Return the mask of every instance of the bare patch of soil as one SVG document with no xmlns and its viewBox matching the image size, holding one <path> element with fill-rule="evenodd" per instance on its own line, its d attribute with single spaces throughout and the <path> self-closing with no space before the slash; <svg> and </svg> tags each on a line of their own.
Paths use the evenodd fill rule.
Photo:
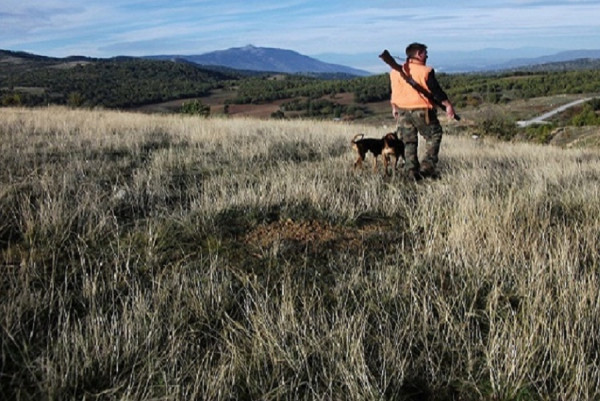
<svg viewBox="0 0 600 401">
<path fill-rule="evenodd" d="M 274 102 L 272 103 L 255 105 L 251 104 L 230 104 L 229 107 L 228 114 L 233 116 L 248 117 L 267 118 L 271 116 L 271 114 L 279 110 L 279 104 L 282 102 Z M 220 110 L 222 113 L 222 107 L 215 106 L 215 111 L 218 113 Z M 211 105 L 211 113 L 213 112 L 213 108 Z"/>
<path fill-rule="evenodd" d="M 261 248 L 268 248 L 277 243 L 286 242 L 291 242 L 301 246 L 316 249 L 327 248 L 338 249 L 342 248 L 359 249 L 365 238 L 380 231 L 381 227 L 374 225 L 368 225 L 360 228 L 344 227 L 337 227 L 321 221 L 301 221 L 297 222 L 290 219 L 274 222 L 266 225 L 262 225 L 249 232 L 244 238 L 245 243 Z"/>
</svg>

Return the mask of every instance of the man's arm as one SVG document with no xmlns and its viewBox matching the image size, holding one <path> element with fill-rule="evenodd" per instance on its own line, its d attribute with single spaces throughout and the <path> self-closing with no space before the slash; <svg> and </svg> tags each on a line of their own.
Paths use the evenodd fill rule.
<svg viewBox="0 0 600 401">
<path fill-rule="evenodd" d="M 392 110 L 392 114 L 395 119 L 397 119 L 399 114 L 397 106 L 393 103 L 391 103 Z"/>
<path fill-rule="evenodd" d="M 426 83 L 428 87 L 435 99 L 445 106 L 446 115 L 450 119 L 454 119 L 456 115 L 452 104 L 449 99 L 447 95 L 441 87 L 435 76 L 434 70 L 432 70 L 428 76 Z"/>
<path fill-rule="evenodd" d="M 392 110 L 392 115 L 396 120 L 398 117 L 398 108 L 393 102 L 393 96 L 394 92 L 398 90 L 397 87 L 397 83 L 394 78 L 394 74 L 391 70 L 389 74 L 390 82 L 391 93 L 390 98 L 390 102 Z"/>
<path fill-rule="evenodd" d="M 444 102 L 444 101 L 448 100 L 448 96 L 441 87 L 435 75 L 435 71 L 432 69 L 427 78 L 426 83 L 428 88 L 432 94 L 434 98 L 440 102 Z"/>
</svg>

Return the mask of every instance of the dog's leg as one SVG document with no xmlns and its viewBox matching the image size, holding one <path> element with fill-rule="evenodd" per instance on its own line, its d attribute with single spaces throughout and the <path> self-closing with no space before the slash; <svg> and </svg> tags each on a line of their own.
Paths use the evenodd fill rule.
<svg viewBox="0 0 600 401">
<path fill-rule="evenodd" d="M 389 157 L 388 155 L 384 153 L 382 156 L 383 160 L 384 170 L 384 175 L 388 176 L 388 169 Z"/>
<path fill-rule="evenodd" d="M 355 162 L 354 165 L 354 169 L 355 169 L 362 165 L 362 158 L 359 156 Z"/>
<path fill-rule="evenodd" d="M 363 152 L 359 150 L 357 151 L 358 155 L 357 159 L 354 164 L 354 169 L 356 169 L 358 167 L 362 167 L 362 163 L 364 160 L 366 154 Z"/>
</svg>

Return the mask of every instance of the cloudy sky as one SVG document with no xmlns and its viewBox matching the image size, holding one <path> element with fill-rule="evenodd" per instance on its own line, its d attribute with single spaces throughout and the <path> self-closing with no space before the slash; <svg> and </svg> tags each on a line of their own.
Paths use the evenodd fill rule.
<svg viewBox="0 0 600 401">
<path fill-rule="evenodd" d="M 475 1 L 447 0 L 413 1 L 293 0 L 1 0 L 0 5 L 0 49 L 17 50 L 57 57 L 80 55 L 95 57 L 110 57 L 118 55 L 198 54 L 251 44 L 262 47 L 274 47 L 294 50 L 303 54 L 334 62 L 335 55 L 377 54 L 386 47 L 399 55 L 408 43 L 415 41 L 427 44 L 430 52 L 498 48 L 538 47 L 559 50 L 600 48 L 600 1 L 580 0 L 479 0 Z M 357 60 L 353 67 L 371 69 L 368 60 L 361 66 Z"/>
</svg>

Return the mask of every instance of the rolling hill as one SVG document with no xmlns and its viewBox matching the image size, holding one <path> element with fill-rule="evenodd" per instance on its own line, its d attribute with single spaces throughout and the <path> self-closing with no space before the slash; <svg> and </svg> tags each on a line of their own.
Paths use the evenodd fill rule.
<svg viewBox="0 0 600 401">
<path fill-rule="evenodd" d="M 239 79 L 242 75 L 233 71 L 227 72 L 203 69 L 188 63 L 174 63 L 169 61 L 151 60 L 129 57 L 120 57 L 108 59 L 98 59 L 83 57 L 53 58 L 26 53 L 0 50 L 0 97 L 3 105 L 10 105 L 12 97 L 15 104 L 34 106 L 44 104 L 69 104 L 75 106 L 100 106 L 112 108 L 123 108 L 181 98 L 207 95 L 212 89 L 220 87 L 224 82 Z"/>
</svg>

